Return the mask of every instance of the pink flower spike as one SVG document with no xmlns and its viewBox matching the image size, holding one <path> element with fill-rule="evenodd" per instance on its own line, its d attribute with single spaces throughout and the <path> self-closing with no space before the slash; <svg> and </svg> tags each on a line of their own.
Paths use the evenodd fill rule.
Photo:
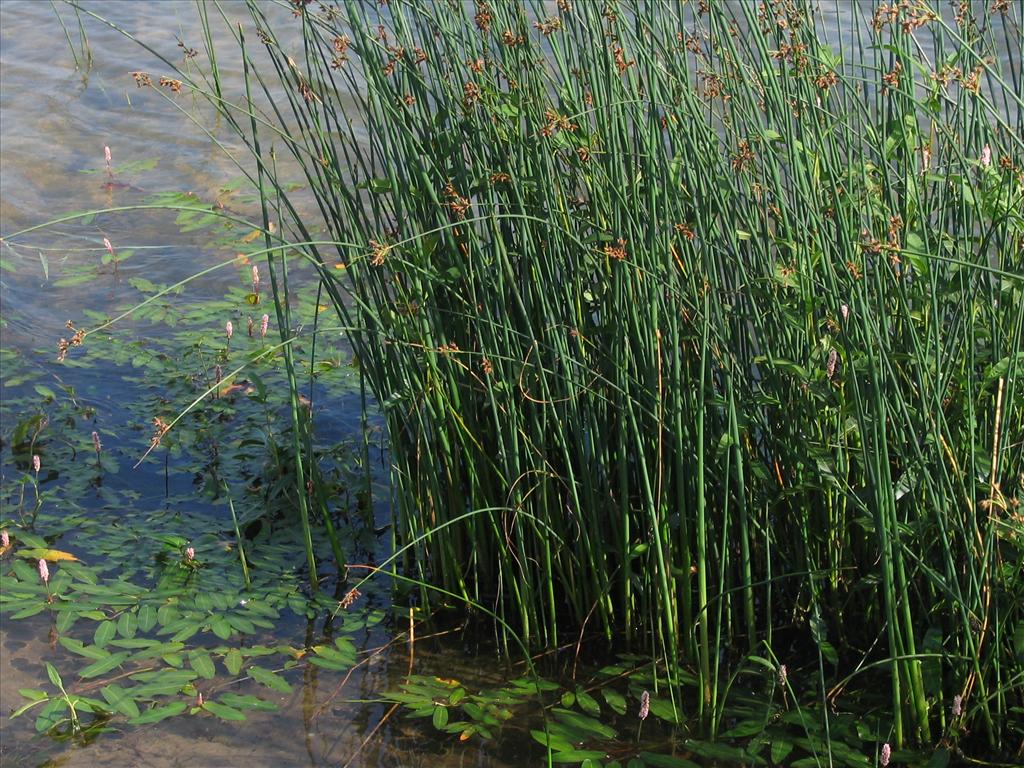
<svg viewBox="0 0 1024 768">
<path fill-rule="evenodd" d="M 109 146 L 104 146 L 104 151 L 105 163 L 108 170 L 110 169 L 112 160 L 111 150 L 110 150 Z"/>
<path fill-rule="evenodd" d="M 886 742 L 882 745 L 879 763 L 883 768 L 889 764 L 891 756 L 891 749 L 890 744 Z"/>
<path fill-rule="evenodd" d="M 253 292 L 257 293 L 259 289 L 260 279 L 259 273 L 258 266 L 254 264 L 251 271 L 252 273 L 252 280 Z"/>
<path fill-rule="evenodd" d="M 980 160 L 982 166 L 989 166 L 991 163 L 992 154 L 990 146 L 987 143 L 983 148 Z"/>
<path fill-rule="evenodd" d="M 38 559 L 38 570 L 40 578 L 44 585 L 48 585 L 49 577 L 49 572 L 46 560 L 44 559 Z"/>
<path fill-rule="evenodd" d="M 961 716 L 962 712 L 962 695 L 956 695 L 953 697 L 952 710 L 952 714 L 955 718 Z"/>
<path fill-rule="evenodd" d="M 38 474 L 41 468 L 41 460 L 39 455 L 33 455 L 32 460 L 33 469 L 36 474 Z"/>
<path fill-rule="evenodd" d="M 645 720 L 649 714 L 650 708 L 650 695 L 648 691 L 643 691 L 641 697 L 641 703 L 638 715 L 641 721 Z"/>
<path fill-rule="evenodd" d="M 195 551 L 193 547 L 189 546 L 185 551 L 185 555 L 186 561 L 194 561 Z"/>
<path fill-rule="evenodd" d="M 254 333 L 254 322 L 251 316 L 247 318 L 247 331 L 249 338 L 253 337 Z"/>
<path fill-rule="evenodd" d="M 103 243 L 105 247 L 108 252 L 112 257 L 114 254 L 114 250 L 110 240 L 104 236 Z"/>
<path fill-rule="evenodd" d="M 6 529 L 2 530 L 4 531 L 0 531 L 0 545 L 6 550 L 10 545 L 10 538 L 8 533 Z"/>
<path fill-rule="evenodd" d="M 261 319 L 260 334 L 261 338 L 265 337 L 268 329 L 269 321 L 269 314 L 264 314 Z"/>
<path fill-rule="evenodd" d="M 225 326 L 225 330 L 227 338 L 229 342 L 232 337 L 233 333 L 233 325 L 231 321 L 228 321 Z"/>
<path fill-rule="evenodd" d="M 92 439 L 95 451 L 98 457 L 102 451 L 102 444 L 99 435 L 97 431 L 92 431 Z"/>
<path fill-rule="evenodd" d="M 204 698 L 202 692 L 198 692 L 196 700 L 196 706 L 200 708 L 204 707 Z"/>
</svg>

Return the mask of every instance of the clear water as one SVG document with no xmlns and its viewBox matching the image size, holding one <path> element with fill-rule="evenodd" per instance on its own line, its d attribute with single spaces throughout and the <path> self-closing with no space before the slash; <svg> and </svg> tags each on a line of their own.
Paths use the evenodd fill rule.
<svg viewBox="0 0 1024 768">
<path fill-rule="evenodd" d="M 239 171 L 185 112 L 211 117 L 184 96 L 166 100 L 158 89 L 137 89 L 131 73 L 165 71 L 152 55 L 94 19 L 83 18 L 93 59 L 91 67 L 78 69 L 51 4 L 34 0 L 5 0 L 0 5 L 0 140 L 0 230 L 4 235 L 37 225 L 64 212 L 130 205 L 160 191 L 194 191 L 200 199 L 211 200 Z M 423 723 L 386 715 L 390 705 L 376 701 L 383 691 L 394 688 L 409 670 L 409 649 L 403 641 L 386 648 L 402 628 L 402 621 L 388 622 L 354 636 L 363 662 L 351 675 L 307 666 L 288 675 L 293 693 L 277 694 L 242 684 L 233 690 L 272 699 L 281 709 L 276 713 L 248 712 L 245 723 L 225 723 L 212 716 L 178 716 L 149 727 L 118 727 L 91 742 L 58 742 L 36 734 L 31 716 L 11 719 L 9 713 L 24 702 L 17 689 L 44 686 L 43 659 L 65 668 L 71 658 L 54 640 L 49 619 L 4 620 L 0 633 L 0 760 L 4 765 L 259 766 L 503 765 L 500 754 L 449 739 L 430 741 Z M 103 215 L 87 225 L 72 221 L 18 237 L 0 247 L 6 267 L 0 274 L 2 346 L 33 369 L 32 380 L 54 389 L 63 382 L 74 386 L 79 398 L 94 409 L 93 424 L 54 426 L 69 440 L 84 442 L 94 427 L 104 434 L 104 449 L 121 464 L 119 473 L 105 478 L 105 493 L 131 493 L 138 507 L 178 514 L 186 498 L 189 512 L 223 526 L 223 505 L 212 506 L 193 493 L 189 474 L 172 463 L 166 479 L 162 462 L 151 460 L 129 470 L 145 449 L 148 435 L 126 429 L 133 416 L 125 406 L 143 395 L 145 387 L 123 367 L 58 365 L 55 346 L 70 318 L 88 327 L 87 310 L 106 313 L 140 299 L 128 281 L 137 276 L 159 283 L 173 283 L 225 259 L 200 233 L 182 233 L 170 213 Z M 183 60 L 176 39 L 191 47 L 203 47 L 194 3 L 161 2 L 91 2 L 88 9 L 112 20 L 173 61 Z M 415 672 L 497 683 L 501 665 L 466 653 L 450 636 L 437 640 L 421 639 L 415 647 Z M 263 643 L 308 647 L 330 633 L 322 616 L 313 622 L 287 613 Z M 102 237 L 136 253 L 114 273 L 108 266 L 80 285 L 58 287 L 54 283 L 103 257 Z M 334 415 L 322 427 L 339 438 L 358 430 L 358 411 L 349 394 L 325 395 L 317 407 Z M 238 270 L 226 269 L 188 285 L 188 301 L 218 300 L 239 281 Z M 26 472 L 4 451 L 2 519 L 16 519 L 11 489 Z M 119 174 L 111 185 L 103 172 L 104 146 L 110 146 L 114 167 L 156 159 L 155 168 Z M 169 330 L 126 318 L 114 330 L 125 342 Z M 227 54 L 219 61 L 227 81 L 240 82 L 239 62 Z M 249 17 L 242 3 L 220 3 L 229 18 L 243 22 Z M 79 39 L 75 16 L 66 7 L 58 9 L 73 39 Z M 3 408 L 5 440 L 22 414 Z M 31 390 L 31 383 L 0 392 L 9 401 Z M 217 23 L 221 50 L 232 51 L 225 24 Z M 387 597 L 370 594 L 365 605 L 388 609 Z M 80 500 L 87 509 L 104 505 L 98 488 L 94 498 Z M 286 17 L 289 10 L 268 5 L 266 12 Z M 88 681 L 76 681 L 72 689 L 89 693 Z M 217 134 L 231 148 L 229 130 Z M 387 515 L 383 500 L 378 500 L 378 516 Z M 64 480 L 50 475 L 43 488 Z M 73 535 L 60 544 L 74 548 Z"/>
</svg>

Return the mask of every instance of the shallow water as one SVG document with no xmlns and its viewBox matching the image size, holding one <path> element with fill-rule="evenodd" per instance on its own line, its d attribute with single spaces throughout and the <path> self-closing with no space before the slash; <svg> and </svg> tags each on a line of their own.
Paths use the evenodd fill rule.
<svg viewBox="0 0 1024 768">
<path fill-rule="evenodd" d="M 0 230 L 5 236 L 66 212 L 131 205 L 158 191 L 191 191 L 207 202 L 240 173 L 184 111 L 209 117 L 196 103 L 164 98 L 158 89 L 137 89 L 132 71 L 163 72 L 154 57 L 95 19 L 83 18 L 93 65 L 78 69 L 49 2 L 6 0 L 0 6 L 0 141 L 4 150 L 0 172 Z M 32 374 L 11 386 L 11 367 L 4 373 L 3 520 L 17 520 L 16 486 L 27 474 L 5 444 L 15 423 L 25 415 L 17 410 L 35 383 L 54 389 L 68 383 L 92 415 L 91 421 L 51 426 L 65 440 L 86 446 L 93 428 L 102 434 L 105 453 L 120 469 L 106 472 L 92 495 L 77 500 L 86 516 L 109 508 L 111 500 L 132 499 L 134 507 L 170 518 L 186 510 L 215 528 L 224 525 L 224 508 L 196 493 L 187 455 L 130 468 L 144 453 L 149 436 L 126 426 L 140 417 L 126 406 L 154 392 L 134 365 L 61 365 L 55 362 L 57 339 L 69 335 L 64 324 L 70 319 L 89 327 L 88 310 L 106 314 L 139 300 L 132 278 L 170 284 L 226 259 L 203 232 L 182 233 L 170 213 L 106 214 L 89 223 L 67 222 L 18 237 L 1 247 L 0 298 L 3 304 L 2 347 Z M 118 726 L 89 743 L 75 740 L 60 742 L 36 735 L 31 715 L 11 720 L 9 713 L 24 702 L 17 689 L 44 686 L 43 659 L 67 670 L 76 659 L 59 645 L 46 612 L 17 622 L 5 617 L 0 635 L 0 761 L 5 765 L 261 766 L 342 765 L 495 765 L 503 762 L 499 755 L 446 740 L 428 740 L 418 724 L 385 715 L 390 705 L 376 701 L 382 691 L 396 687 L 410 668 L 405 644 L 384 648 L 402 630 L 400 621 L 353 634 L 361 663 L 352 675 L 310 666 L 285 674 L 294 689 L 288 694 L 269 692 L 252 683 L 225 683 L 221 677 L 208 688 L 260 695 L 280 706 L 278 713 L 248 712 L 244 723 L 227 723 L 210 716 L 178 716 L 150 726 Z M 175 62 L 183 58 L 176 39 L 191 47 L 203 47 L 194 4 L 186 2 L 116 2 L 89 2 L 88 8 L 120 25 Z M 447 641 L 417 643 L 415 671 L 497 682 L 493 661 L 469 657 Z M 341 440 L 359 430 L 358 401 L 348 390 L 337 394 L 320 392 L 315 404 L 324 438 Z M 323 615 L 312 621 L 286 611 L 261 641 L 304 648 L 332 633 Z M 238 286 L 240 269 L 228 268 L 189 284 L 180 306 L 218 300 Z M 115 326 L 116 342 L 172 343 L 172 329 L 127 318 Z M 105 252 L 103 237 L 135 255 L 115 269 L 109 264 L 78 285 L 54 285 L 84 267 L 95 267 Z M 156 160 L 153 168 L 119 172 L 110 180 L 104 172 L 104 146 L 110 147 L 114 168 Z M 388 598 L 366 588 L 361 610 L 388 609 Z M 46 465 L 41 486 L 44 494 L 68 480 Z M 227 56 L 219 62 L 227 81 L 239 82 L 238 63 Z M 240 2 L 221 3 L 230 18 L 244 22 L 248 15 Z M 78 43 L 77 19 L 67 8 L 58 8 L 72 38 Z M 73 532 L 59 540 L 60 547 L 81 553 Z M 232 50 L 224 24 L 216 24 L 222 49 Z M 75 692 L 97 694 L 88 680 L 71 684 Z M 378 519 L 387 516 L 386 493 L 375 501 Z M 368 545 L 380 556 L 387 546 L 383 540 Z M 288 16 L 288 10 L 268 6 L 267 12 Z M 233 147 L 229 130 L 217 137 Z"/>
</svg>

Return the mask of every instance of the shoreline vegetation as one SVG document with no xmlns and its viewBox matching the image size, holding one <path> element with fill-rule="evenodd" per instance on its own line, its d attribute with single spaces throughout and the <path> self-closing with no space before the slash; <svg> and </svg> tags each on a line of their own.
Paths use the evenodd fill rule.
<svg viewBox="0 0 1024 768">
<path fill-rule="evenodd" d="M 764 3 L 502 2 L 292 2 L 285 31 L 260 2 L 246 2 L 251 19 L 232 29 L 244 74 L 240 85 L 221 78 L 211 27 L 227 20 L 216 5 L 199 5 L 207 35 L 183 66 L 165 58 L 134 80 L 172 100 L 203 100 L 244 151 L 234 157 L 259 196 L 264 280 L 289 387 L 295 493 L 311 584 L 318 583 L 314 536 L 326 535 L 339 572 L 346 556 L 304 457 L 311 442 L 289 296 L 314 293 L 346 335 L 358 364 L 364 412 L 377 402 L 386 425 L 394 507 L 392 578 L 411 586 L 424 610 L 453 604 L 485 619 L 510 658 L 569 644 L 586 654 L 626 651 L 649 661 L 659 706 L 701 739 L 736 734 L 728 700 L 740 683 L 771 700 L 816 700 L 819 724 L 802 765 L 832 762 L 828 710 L 869 687 L 886 693 L 871 704 L 885 714 L 874 760 L 885 766 L 896 752 L 1013 760 L 1024 750 L 1024 351 L 1024 83 L 1020 8 L 999 1 L 943 7 L 919 0 L 864 5 L 768 0 Z M 394 698 L 453 734 L 435 701 L 456 695 L 426 679 Z M 546 730 L 534 737 L 568 762 L 600 761 Z M 296 284 L 288 264 L 310 264 L 315 280 Z M 569 702 L 590 714 L 590 695 L 576 691 Z"/>
</svg>

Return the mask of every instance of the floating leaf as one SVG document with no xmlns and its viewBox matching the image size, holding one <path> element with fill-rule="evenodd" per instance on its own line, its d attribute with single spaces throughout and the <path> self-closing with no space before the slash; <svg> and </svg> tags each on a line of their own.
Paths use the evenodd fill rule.
<svg viewBox="0 0 1024 768">
<path fill-rule="evenodd" d="M 188 658 L 190 666 L 202 677 L 206 679 L 213 679 L 216 673 L 214 664 L 208 652 L 202 649 L 197 649 L 189 652 Z"/>
<path fill-rule="evenodd" d="M 128 639 L 134 638 L 138 628 L 137 616 L 133 612 L 126 611 L 120 615 L 117 625 L 117 632 L 122 637 Z"/>
<path fill-rule="evenodd" d="M 238 709 L 248 709 L 271 712 L 279 710 L 278 704 L 250 695 L 243 695 L 231 692 L 228 692 L 221 695 L 218 700 L 223 703 Z"/>
<path fill-rule="evenodd" d="M 116 668 L 129 657 L 130 652 L 126 651 L 121 651 L 99 660 L 85 667 L 79 672 L 79 676 L 84 679 L 88 679 L 102 675 Z"/>
<path fill-rule="evenodd" d="M 224 665 L 230 675 L 237 676 L 240 672 L 243 659 L 241 652 L 236 648 L 232 648 L 225 654 L 224 661 Z"/>
<path fill-rule="evenodd" d="M 139 606 L 137 614 L 137 625 L 139 630 L 143 632 L 149 632 L 155 625 L 157 621 L 157 611 L 149 604 Z"/>
<path fill-rule="evenodd" d="M 210 712 L 223 720 L 232 721 L 242 721 L 246 720 L 246 716 L 240 711 L 228 705 L 214 701 L 206 701 L 203 705 L 203 709 Z"/>
<path fill-rule="evenodd" d="M 71 652 L 93 660 L 98 660 L 106 658 L 110 656 L 110 652 L 97 646 L 91 645 L 87 646 L 81 641 L 77 639 L 69 637 L 61 637 L 58 642 L 64 647 Z"/>
<path fill-rule="evenodd" d="M 442 705 L 435 705 L 432 716 L 432 722 L 435 728 L 439 729 L 443 729 L 448 722 L 448 708 Z"/>
<path fill-rule="evenodd" d="M 110 684 L 101 689 L 101 694 L 114 710 L 130 718 L 134 718 L 139 717 L 140 711 L 136 702 L 123 688 L 115 684 Z"/>
<path fill-rule="evenodd" d="M 17 555 L 21 557 L 33 560 L 43 559 L 49 562 L 74 561 L 79 559 L 72 554 L 64 551 L 46 548 L 26 548 L 17 551 Z"/>
<path fill-rule="evenodd" d="M 134 725 L 142 725 L 155 723 L 182 713 L 187 709 L 188 705 L 184 702 L 180 701 L 161 706 L 152 706 L 140 715 L 129 720 L 129 724 Z"/>
<path fill-rule="evenodd" d="M 255 680 L 265 686 L 281 693 L 291 693 L 292 687 L 286 680 L 270 670 L 256 666 L 251 666 L 248 670 L 249 675 Z"/>
<path fill-rule="evenodd" d="M 93 641 L 96 646 L 101 648 L 111 641 L 117 633 L 117 626 L 115 622 L 111 621 L 103 621 L 98 624 L 94 633 Z"/>
<path fill-rule="evenodd" d="M 627 708 L 627 704 L 625 699 L 620 693 L 609 687 L 604 687 L 601 692 L 604 698 L 613 711 L 620 715 L 624 715 Z"/>
</svg>

